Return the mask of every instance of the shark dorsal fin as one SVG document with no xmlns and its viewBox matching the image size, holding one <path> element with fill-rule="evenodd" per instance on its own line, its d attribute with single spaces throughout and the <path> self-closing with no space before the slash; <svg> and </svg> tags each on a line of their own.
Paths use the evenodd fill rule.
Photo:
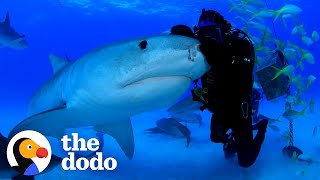
<svg viewBox="0 0 320 180">
<path fill-rule="evenodd" d="M 7 12 L 5 20 L 3 23 L 4 24 L 8 26 L 10 26 L 10 21 L 9 12 Z"/>
<path fill-rule="evenodd" d="M 49 57 L 53 70 L 54 74 L 58 72 L 58 71 L 62 69 L 70 63 L 71 62 L 67 59 L 62 58 L 52 54 L 50 54 Z"/>
</svg>

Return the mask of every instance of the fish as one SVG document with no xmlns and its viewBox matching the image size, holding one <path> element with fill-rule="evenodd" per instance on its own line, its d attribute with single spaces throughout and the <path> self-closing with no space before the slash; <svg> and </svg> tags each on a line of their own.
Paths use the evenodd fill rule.
<svg viewBox="0 0 320 180">
<path fill-rule="evenodd" d="M 304 69 L 304 64 L 302 60 L 301 60 L 297 62 L 296 70 L 297 69 L 300 67 L 301 71 L 305 70 Z"/>
<path fill-rule="evenodd" d="M 309 75 L 307 78 L 307 87 L 308 89 L 311 85 L 316 79 L 316 77 L 312 75 Z"/>
<path fill-rule="evenodd" d="M 253 16 L 248 20 L 250 21 L 256 18 L 257 17 L 269 18 L 275 16 L 275 12 L 271 10 L 266 9 L 268 10 L 264 10 L 257 12 L 259 13 L 254 13 Z"/>
<path fill-rule="evenodd" d="M 198 102 L 199 101 L 194 101 L 192 95 L 189 95 L 187 96 L 170 107 L 167 111 L 172 115 L 177 114 L 181 114 L 191 112 L 199 111 L 201 106 L 202 106 L 202 103 Z"/>
<path fill-rule="evenodd" d="M 178 35 L 156 35 L 158 36 L 140 37 L 111 43 L 93 50 L 73 62 L 58 62 L 53 64 L 55 74 L 42 85 L 34 94 L 29 102 L 28 117 L 15 126 L 9 134 L 9 138 L 22 131 L 28 129 L 34 130 L 46 136 L 61 139 L 68 128 L 79 128 L 92 126 L 94 131 L 109 135 L 114 138 L 127 158 L 131 160 L 134 154 L 134 137 L 130 117 L 143 112 L 166 108 L 170 106 L 186 93 L 194 80 L 200 78 L 210 67 L 199 48 L 200 42 L 195 39 Z"/>
<path fill-rule="evenodd" d="M 265 42 L 267 33 L 267 27 L 265 27 L 265 29 L 263 33 L 263 35 L 261 39 L 261 44 L 259 45 L 264 46 L 265 46 Z"/>
<path fill-rule="evenodd" d="M 290 47 L 286 47 L 283 52 L 285 56 L 296 56 L 296 50 L 294 48 Z"/>
<path fill-rule="evenodd" d="M 302 77 L 300 73 L 299 75 L 291 77 L 289 81 L 290 81 L 290 84 L 292 84 L 298 87 L 299 87 L 303 86 L 302 81 Z M 297 98 L 295 96 L 289 95 L 286 99 L 287 102 L 289 102 L 293 103 Z"/>
<path fill-rule="evenodd" d="M 290 141 L 290 132 L 289 131 L 285 131 L 282 135 L 281 138 L 282 138 L 287 141 Z"/>
<path fill-rule="evenodd" d="M 278 50 L 283 51 L 285 47 L 285 43 L 280 39 L 273 39 L 274 42 L 276 47 L 277 47 Z"/>
<path fill-rule="evenodd" d="M 248 4 L 250 4 L 257 8 L 265 8 L 266 6 L 265 2 L 262 0 L 244 0 L 242 3 L 243 6 L 248 6 Z"/>
<path fill-rule="evenodd" d="M 8 47 L 13 49 L 18 50 L 24 49 L 28 47 L 28 44 L 26 40 L 25 39 L 25 35 L 22 35 L 16 32 L 16 30 L 12 27 L 10 23 L 10 19 L 9 12 L 7 12 L 6 16 L 4 21 L 0 23 L 0 48 L 4 47 Z"/>
<path fill-rule="evenodd" d="M 291 32 L 291 35 L 294 35 L 299 34 L 301 36 L 305 36 L 306 34 L 306 32 L 304 28 L 304 24 L 300 24 L 302 25 L 298 25 L 293 28 Z"/>
<path fill-rule="evenodd" d="M 303 101 L 302 93 L 304 92 L 302 92 L 305 87 L 303 86 L 305 85 L 300 85 L 302 86 L 297 86 L 297 91 L 293 94 L 295 98 L 295 101 L 293 102 L 287 102 L 291 104 L 290 105 L 296 106 L 299 105 L 303 105 L 306 109 L 306 105 L 307 103 L 304 99 Z"/>
<path fill-rule="evenodd" d="M 306 52 L 302 52 L 302 56 L 300 60 L 300 61 L 305 60 L 309 63 L 311 64 L 315 64 L 315 60 L 313 55 L 310 53 L 308 52 L 304 53 Z"/>
<path fill-rule="evenodd" d="M 312 38 L 315 42 L 319 41 L 319 35 L 317 31 L 313 31 L 312 34 Z"/>
<path fill-rule="evenodd" d="M 280 128 L 274 125 L 268 125 L 268 127 L 272 129 L 274 131 L 279 132 L 280 130 Z"/>
<path fill-rule="evenodd" d="M 302 36 L 301 39 L 304 44 L 308 46 L 312 45 L 314 43 L 312 39 L 310 37 L 306 36 Z"/>
<path fill-rule="evenodd" d="M 173 118 L 163 118 L 159 120 L 156 123 L 157 126 L 153 128 L 147 129 L 146 128 L 145 133 L 162 133 L 170 135 L 176 137 L 182 137 L 186 138 L 187 142 L 187 147 L 188 147 L 190 143 L 190 139 L 191 133 L 189 129 L 185 126 Z"/>
<path fill-rule="evenodd" d="M 291 15 L 283 15 L 281 18 L 282 25 L 283 25 L 285 29 L 288 29 L 288 25 L 287 24 L 286 19 L 292 17 Z"/>
<path fill-rule="evenodd" d="M 281 122 L 281 120 L 279 120 L 281 116 L 280 116 L 276 119 L 270 118 L 261 114 L 260 115 L 259 113 L 258 118 L 259 121 L 263 119 L 267 119 L 268 120 L 268 124 L 273 124 L 277 122 Z"/>
<path fill-rule="evenodd" d="M 285 66 L 283 69 L 280 69 L 276 67 L 272 66 L 271 67 L 275 69 L 276 73 L 274 77 L 271 79 L 273 80 L 277 78 L 281 75 L 283 74 L 289 76 L 295 71 L 295 67 L 294 66 L 290 64 L 290 65 Z"/>
<path fill-rule="evenodd" d="M 9 143 L 9 139 L 5 137 L 0 133 L 0 179 L 4 179 L 23 180 L 34 180 L 34 176 L 27 176 L 21 175 L 13 168 L 12 168 L 8 162 L 6 154 L 7 154 L 7 147 Z M 57 156 L 53 155 L 52 154 L 50 162 L 48 166 L 41 174 L 47 173 L 54 169 L 56 167 L 61 164 L 62 160 L 63 159 Z"/>
<path fill-rule="evenodd" d="M 283 117 L 289 120 L 292 120 L 298 118 L 302 116 L 306 116 L 306 112 L 305 114 L 306 108 L 303 108 L 305 109 L 300 112 L 295 110 L 290 109 L 292 110 L 286 110 L 282 115 Z"/>
<path fill-rule="evenodd" d="M 273 21 L 273 22 L 277 22 L 275 21 L 281 16 L 289 14 L 291 15 L 295 15 L 295 16 L 300 14 L 302 11 L 303 10 L 299 7 L 295 5 L 291 4 L 288 4 L 284 6 L 281 9 L 277 10 L 273 10 L 274 14 L 275 12 L 275 17 Z"/>
</svg>

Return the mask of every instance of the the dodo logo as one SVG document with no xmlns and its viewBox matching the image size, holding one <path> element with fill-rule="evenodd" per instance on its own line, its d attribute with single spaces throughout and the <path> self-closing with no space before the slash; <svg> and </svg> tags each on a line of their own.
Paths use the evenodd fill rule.
<svg viewBox="0 0 320 180">
<path fill-rule="evenodd" d="M 51 158 L 52 153 L 51 151 L 51 147 L 47 139 L 41 134 L 35 131 L 27 130 L 28 131 L 23 131 L 15 135 L 10 141 L 7 148 L 7 158 L 10 166 L 20 173 L 24 175 L 30 176 L 38 174 L 45 170 L 45 168 L 49 165 Z"/>
</svg>

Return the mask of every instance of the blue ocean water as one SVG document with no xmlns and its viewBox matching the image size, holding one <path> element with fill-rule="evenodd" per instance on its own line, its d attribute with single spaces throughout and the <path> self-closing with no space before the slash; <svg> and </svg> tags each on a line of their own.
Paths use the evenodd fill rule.
<svg viewBox="0 0 320 180">
<path fill-rule="evenodd" d="M 20 1 L 14 0 L 0 0 L 0 21 L 4 20 L 7 10 L 10 14 L 11 25 L 20 33 L 24 34 L 29 45 L 27 49 L 19 50 L 1 47 L 0 52 L 0 132 L 6 136 L 17 123 L 26 118 L 28 101 L 34 92 L 53 74 L 48 55 L 52 53 L 62 57 L 66 56 L 73 61 L 95 48 L 113 42 L 130 38 L 160 34 L 177 24 L 184 24 L 191 26 L 196 24 L 202 8 L 217 10 L 233 23 L 235 27 L 243 28 L 243 24 L 236 18 L 237 12 L 229 12 L 230 8 L 224 0 L 208 1 L 188 1 L 184 0 L 170 1 L 148 1 L 136 0 L 132 1 L 76 0 Z M 183 140 L 164 136 L 147 136 L 143 134 L 143 130 L 154 126 L 155 121 L 167 115 L 163 110 L 156 112 L 147 112 L 132 118 L 136 143 L 136 147 L 134 159 L 130 161 L 125 158 L 118 147 L 107 148 L 109 153 L 115 155 L 119 160 L 119 169 L 114 172 L 64 172 L 60 167 L 47 174 L 41 175 L 37 178 L 56 179 L 87 179 L 91 177 L 98 179 L 211 179 L 232 179 L 236 178 L 249 179 L 277 179 L 285 177 L 308 179 L 320 179 L 319 168 L 318 164 L 303 166 L 285 162 L 281 155 L 281 148 L 287 144 L 280 140 L 283 132 L 287 129 L 287 122 L 284 118 L 279 124 L 280 132 L 268 131 L 261 153 L 253 167 L 248 169 L 240 169 L 235 162 L 230 163 L 224 160 L 221 145 L 213 144 L 209 141 L 210 113 L 206 112 L 201 114 L 204 124 L 201 128 L 194 126 L 189 127 L 192 133 L 191 147 L 186 149 Z M 295 137 L 297 146 L 313 155 L 315 160 L 320 159 L 319 154 L 320 147 L 319 136 L 313 137 L 312 133 L 313 127 L 319 125 L 319 80 L 320 76 L 319 72 L 320 44 L 316 42 L 310 46 L 303 45 L 299 37 L 290 34 L 294 26 L 293 21 L 288 22 L 288 29 L 284 28 L 280 20 L 274 23 L 277 36 L 285 42 L 289 40 L 309 51 L 314 56 L 315 64 L 305 63 L 305 70 L 297 72 L 304 76 L 313 75 L 317 78 L 310 88 L 304 95 L 308 99 L 313 97 L 316 103 L 314 115 L 310 113 L 305 117 L 300 117 L 295 126 Z M 306 1 L 273 1 L 267 0 L 270 9 L 279 9 L 286 4 L 294 4 L 300 7 L 303 11 L 298 17 L 298 24 L 304 24 L 305 31 L 311 38 L 312 31 L 320 32 L 319 22 L 320 14 L 317 6 L 319 2 L 314 0 Z M 275 118 L 275 114 L 283 114 L 284 99 L 280 99 L 278 103 L 264 101 L 260 111 Z M 296 176 L 297 172 L 304 168 L 308 169 L 305 176 Z M 272 18 L 266 19 L 266 25 L 272 30 Z M 118 145 L 109 137 L 110 145 Z"/>
</svg>

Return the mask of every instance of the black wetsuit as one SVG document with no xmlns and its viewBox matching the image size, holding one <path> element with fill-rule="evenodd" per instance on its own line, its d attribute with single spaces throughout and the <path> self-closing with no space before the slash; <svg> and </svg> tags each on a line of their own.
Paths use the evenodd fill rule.
<svg viewBox="0 0 320 180">
<path fill-rule="evenodd" d="M 171 29 L 171 33 L 193 37 L 197 39 L 201 42 L 200 49 L 205 56 L 207 61 L 211 65 L 211 69 L 201 77 L 202 89 L 206 88 L 208 92 L 202 94 L 204 100 L 204 107 L 202 110 L 206 108 L 213 113 L 211 120 L 211 141 L 218 143 L 230 144 L 229 148 L 224 146 L 225 153 L 231 149 L 232 153 L 237 153 L 239 165 L 243 167 L 249 167 L 254 163 L 260 151 L 261 145 L 264 140 L 266 131 L 267 121 L 262 121 L 253 128 L 252 123 L 252 106 L 249 98 L 253 88 L 253 70 L 255 58 L 254 49 L 249 37 L 245 33 L 240 30 L 234 30 L 228 29 L 228 32 L 223 32 L 223 36 L 218 39 L 223 39 L 223 43 L 213 40 L 210 36 L 210 27 L 205 27 L 203 35 L 196 31 L 195 35 L 190 35 L 190 29 L 182 24 Z M 203 17 L 207 11 L 203 10 L 199 22 L 202 19 L 209 20 L 215 18 L 218 13 L 209 10 L 209 17 Z M 253 138 L 253 129 L 257 129 L 258 132 L 255 138 Z M 230 128 L 232 131 L 232 138 L 226 133 Z M 193 100 L 197 100 L 196 96 Z"/>
<path fill-rule="evenodd" d="M 250 98 L 252 106 L 252 114 L 253 122 L 256 123 L 259 121 L 258 113 L 260 101 L 262 99 L 262 95 L 261 95 L 262 93 L 257 89 L 253 89 L 252 93 L 250 94 Z"/>
<path fill-rule="evenodd" d="M 261 145 L 265 137 L 265 125 L 258 129 L 258 132 L 255 138 L 253 138 L 252 115 L 252 107 L 250 99 L 250 95 L 252 91 L 253 81 L 254 53 L 252 50 L 252 45 L 248 37 L 240 37 L 232 42 L 227 44 L 224 50 L 220 49 L 219 53 L 223 52 L 224 59 L 216 59 L 212 60 L 212 69 L 201 78 L 202 82 L 202 88 L 206 87 L 208 91 L 205 98 L 208 101 L 206 105 L 209 110 L 213 113 L 211 120 L 211 141 L 218 143 L 226 143 L 230 140 L 230 136 L 227 135 L 227 131 L 231 128 L 234 141 L 235 149 L 237 153 L 239 165 L 243 167 L 249 167 L 254 163 L 260 151 Z M 210 52 L 214 54 L 214 49 Z"/>
</svg>

